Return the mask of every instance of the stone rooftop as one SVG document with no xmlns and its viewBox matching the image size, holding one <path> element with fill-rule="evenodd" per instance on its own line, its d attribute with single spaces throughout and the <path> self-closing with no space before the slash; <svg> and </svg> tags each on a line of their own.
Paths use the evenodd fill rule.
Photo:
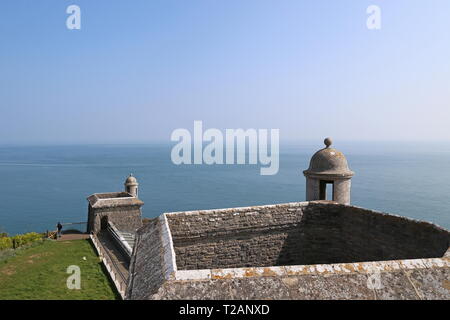
<svg viewBox="0 0 450 320">
<path fill-rule="evenodd" d="M 130 267 L 130 278 L 126 295 L 127 299 L 450 299 L 450 232 L 433 224 L 328 201 L 312 201 L 274 205 L 227 209 L 166 213 L 148 223 L 138 230 Z"/>
<path fill-rule="evenodd" d="M 143 205 L 143 202 L 137 198 L 126 192 L 111 192 L 107 193 L 96 193 L 88 197 L 88 201 L 92 208 L 109 208 L 121 206 L 128 206 Z"/>
</svg>

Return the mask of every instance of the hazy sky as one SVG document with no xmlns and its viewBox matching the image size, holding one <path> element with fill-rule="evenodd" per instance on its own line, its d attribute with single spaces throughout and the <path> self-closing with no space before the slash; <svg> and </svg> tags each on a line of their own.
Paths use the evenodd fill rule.
<svg viewBox="0 0 450 320">
<path fill-rule="evenodd" d="M 205 128 L 279 128 L 281 140 L 321 139 L 326 136 L 344 140 L 450 140 L 450 0 L 339 0 L 271 0 L 113 0 L 33 0 L 4 0 L 0 8 L 0 143 L 142 142 L 156 140 L 169 142 L 171 132 L 178 127 L 192 130 L 194 120 L 203 120 Z M 382 13 L 382 29 L 377 31 L 366 29 L 367 7 L 372 4 L 380 6 Z M 66 9 L 72 3 L 81 7 L 81 30 L 68 30 Z"/>
</svg>

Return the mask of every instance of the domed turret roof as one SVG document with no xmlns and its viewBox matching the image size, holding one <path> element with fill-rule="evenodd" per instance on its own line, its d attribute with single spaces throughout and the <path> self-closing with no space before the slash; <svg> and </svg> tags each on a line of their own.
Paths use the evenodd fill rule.
<svg viewBox="0 0 450 320">
<path fill-rule="evenodd" d="M 137 180 L 131 173 L 127 178 L 125 182 L 125 185 L 137 185 L 138 183 L 137 184 Z"/>
<path fill-rule="evenodd" d="M 324 141 L 326 147 L 318 151 L 312 156 L 308 170 L 303 171 L 305 175 L 325 175 L 335 176 L 350 177 L 355 174 L 349 169 L 347 160 L 343 153 L 333 148 L 330 148 L 332 142 L 330 138 L 326 138 Z"/>
</svg>

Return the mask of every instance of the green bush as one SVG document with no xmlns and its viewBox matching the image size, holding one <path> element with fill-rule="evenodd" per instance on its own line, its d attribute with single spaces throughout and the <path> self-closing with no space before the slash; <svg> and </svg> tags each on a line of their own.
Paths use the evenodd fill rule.
<svg viewBox="0 0 450 320">
<path fill-rule="evenodd" d="M 0 250 L 2 250 L 12 248 L 17 248 L 27 244 L 35 242 L 43 239 L 43 235 L 33 232 L 25 234 L 21 235 L 17 235 L 12 237 L 1 237 L 0 240 Z"/>
<path fill-rule="evenodd" d="M 12 243 L 12 239 L 9 237 L 1 237 L 0 240 L 0 250 L 2 250 L 12 248 L 13 244 Z"/>
</svg>

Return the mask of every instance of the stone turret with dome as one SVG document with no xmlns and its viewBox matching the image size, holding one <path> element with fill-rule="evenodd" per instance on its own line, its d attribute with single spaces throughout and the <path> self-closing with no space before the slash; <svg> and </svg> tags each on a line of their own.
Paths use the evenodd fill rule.
<svg viewBox="0 0 450 320">
<path fill-rule="evenodd" d="M 125 188 L 125 192 L 129 193 L 130 194 L 134 197 L 138 197 L 138 185 L 139 185 L 136 178 L 132 175 L 134 174 L 130 174 L 127 178 L 124 184 Z"/>
<path fill-rule="evenodd" d="M 306 201 L 323 200 L 332 200 L 339 203 L 346 204 L 350 204 L 350 199 L 351 179 L 354 174 L 349 168 L 347 160 L 343 153 L 333 148 L 331 148 L 332 142 L 331 138 L 326 138 L 324 141 L 326 147 L 316 152 L 312 157 L 310 163 L 309 168 L 303 172 L 306 178 Z M 326 199 L 327 191 L 326 193 L 327 186 L 332 186 L 332 199 Z"/>
</svg>

